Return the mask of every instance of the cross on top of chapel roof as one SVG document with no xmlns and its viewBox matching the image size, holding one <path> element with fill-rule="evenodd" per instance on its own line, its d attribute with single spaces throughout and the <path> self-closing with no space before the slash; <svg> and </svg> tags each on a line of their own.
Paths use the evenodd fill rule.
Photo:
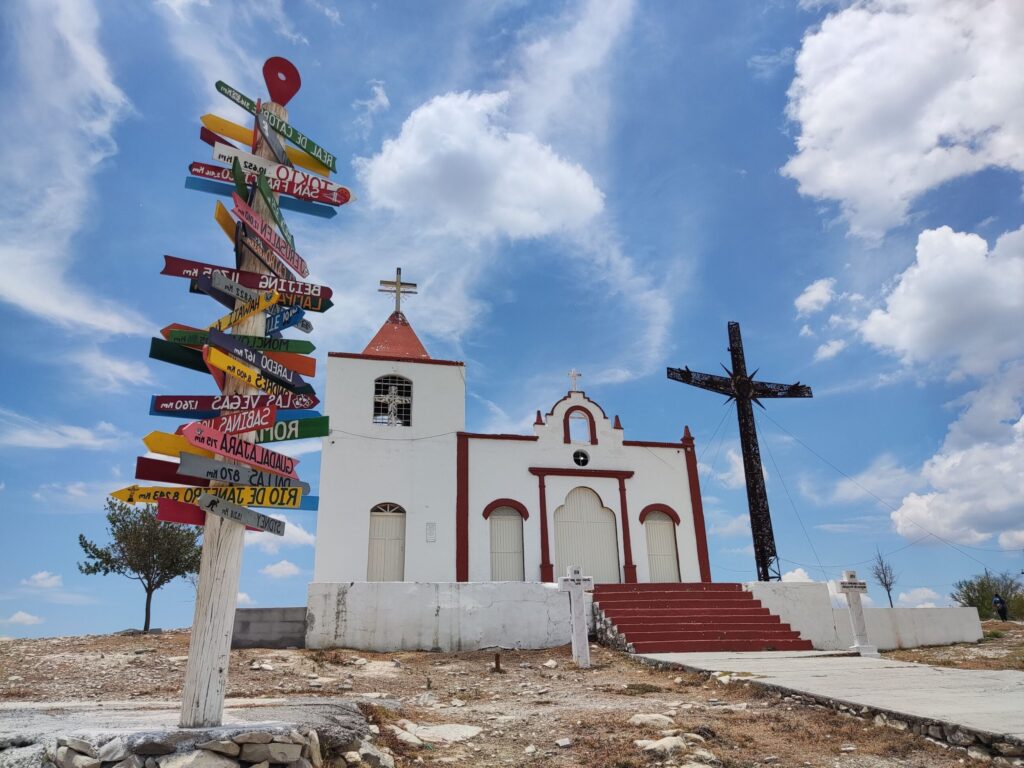
<svg viewBox="0 0 1024 768">
<path fill-rule="evenodd" d="M 401 298 L 403 294 L 417 294 L 417 284 L 402 282 L 401 276 L 402 271 L 400 267 L 397 267 L 394 280 L 379 280 L 380 287 L 378 292 L 393 293 L 395 297 L 395 313 L 401 313 Z"/>
</svg>

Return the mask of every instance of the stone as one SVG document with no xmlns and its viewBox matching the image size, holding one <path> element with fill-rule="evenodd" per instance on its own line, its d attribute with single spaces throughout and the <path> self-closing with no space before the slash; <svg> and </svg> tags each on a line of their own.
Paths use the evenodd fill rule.
<svg viewBox="0 0 1024 768">
<path fill-rule="evenodd" d="M 407 721 L 400 721 L 399 725 L 422 741 L 429 743 L 449 743 L 465 741 L 477 737 L 482 731 L 481 727 L 462 724 L 442 724 L 427 726 L 419 726 Z"/>
<path fill-rule="evenodd" d="M 450 706 L 455 707 L 464 707 L 466 704 L 466 702 L 457 698 L 453 698 L 450 703 Z"/>
<path fill-rule="evenodd" d="M 395 768 L 394 758 L 378 749 L 373 745 L 367 742 L 363 742 L 359 749 L 358 754 L 359 760 L 372 768 Z"/>
<path fill-rule="evenodd" d="M 158 761 L 160 768 L 237 768 L 237 763 L 230 758 L 220 754 L 204 750 L 194 750 L 192 751 L 163 756 Z"/>
<path fill-rule="evenodd" d="M 697 749 L 692 752 L 690 756 L 700 761 L 707 763 L 713 763 L 717 762 L 716 756 L 710 751 L 702 749 Z"/>
<path fill-rule="evenodd" d="M 272 734 L 265 732 L 258 732 L 247 732 L 235 735 L 231 739 L 237 744 L 266 744 L 272 742 L 273 738 Z"/>
<path fill-rule="evenodd" d="M 942 727 L 939 725 L 928 725 L 927 728 L 927 735 L 935 739 L 943 739 L 944 735 Z"/>
<path fill-rule="evenodd" d="M 65 737 L 63 740 L 64 744 L 75 751 L 93 758 L 98 758 L 98 751 L 94 745 L 90 742 L 76 737 Z"/>
<path fill-rule="evenodd" d="M 10 744 L 0 752 L 0 768 L 50 768 L 57 768 L 53 762 L 45 760 L 46 748 L 43 744 L 37 743 L 26 744 L 22 743 Z"/>
<path fill-rule="evenodd" d="M 375 735 L 379 735 L 380 731 L 379 726 L 375 724 L 368 725 L 369 732 Z"/>
<path fill-rule="evenodd" d="M 532 755 L 537 752 L 537 748 L 534 744 L 530 744 L 523 750 L 524 754 L 528 755 Z"/>
<path fill-rule="evenodd" d="M 233 757 L 239 755 L 241 748 L 238 744 L 230 740 L 212 740 L 195 745 L 197 749 L 201 749 L 218 753 Z"/>
<path fill-rule="evenodd" d="M 253 763 L 265 761 L 272 763 L 292 763 L 301 757 L 302 747 L 296 744 L 271 742 L 266 744 L 256 743 L 247 743 L 242 745 L 240 759 L 244 761 Z"/>
<path fill-rule="evenodd" d="M 555 741 L 556 746 L 563 749 L 571 747 L 573 742 L 571 738 L 561 738 Z"/>
<path fill-rule="evenodd" d="M 857 747 L 852 744 L 844 744 L 840 746 L 839 751 L 843 753 L 850 753 L 856 751 Z"/>
<path fill-rule="evenodd" d="M 298 760 L 293 762 L 289 764 L 289 768 L 312 768 L 312 765 L 309 760 L 301 756 Z"/>
<path fill-rule="evenodd" d="M 119 762 L 126 759 L 130 754 L 126 743 L 124 739 L 120 737 L 116 737 L 106 742 L 98 751 L 97 757 L 102 762 Z"/>
<path fill-rule="evenodd" d="M 360 755 L 358 751 L 350 751 L 345 753 L 344 753 L 343 757 L 345 762 L 349 765 L 357 765 L 361 760 Z"/>
<path fill-rule="evenodd" d="M 666 715 L 658 714 L 646 714 L 638 713 L 629 718 L 629 724 L 640 727 L 662 728 L 666 728 L 674 724 L 672 719 Z"/>
<path fill-rule="evenodd" d="M 388 727 L 398 741 L 411 746 L 423 746 L 423 741 L 413 734 L 395 725 L 389 725 Z"/>
<path fill-rule="evenodd" d="M 686 741 L 678 736 L 666 737 L 656 740 L 641 740 L 634 742 L 639 747 L 646 752 L 668 755 L 687 747 Z"/>
<path fill-rule="evenodd" d="M 147 768 L 159 768 L 157 761 L 154 757 L 147 757 L 144 766 Z"/>
<path fill-rule="evenodd" d="M 142 757 L 132 754 L 114 765 L 112 768 L 144 768 L 145 764 L 145 760 Z"/>
<path fill-rule="evenodd" d="M 546 668 L 551 669 L 557 668 L 558 664 L 555 660 L 549 659 L 548 661 L 544 662 L 542 666 Z"/>
<path fill-rule="evenodd" d="M 368 664 L 368 661 L 364 658 L 358 657 L 353 660 L 353 664 L 357 666 L 364 666 Z"/>
<path fill-rule="evenodd" d="M 314 729 L 310 729 L 306 736 L 307 742 L 309 749 L 309 760 L 314 768 L 323 768 L 323 755 L 318 732 Z"/>
<path fill-rule="evenodd" d="M 1024 756 L 1024 745 L 1017 744 L 1013 744 L 1006 742 L 995 742 L 992 746 L 995 751 L 1001 755 L 1008 757 L 1015 757 Z"/>
<path fill-rule="evenodd" d="M 946 740 L 952 744 L 959 746 L 967 746 L 973 744 L 975 740 L 973 735 L 958 728 L 952 730 L 947 728 L 946 731 Z"/>
<path fill-rule="evenodd" d="M 681 735 L 689 742 L 698 743 L 705 743 L 706 741 L 705 737 L 699 734 L 690 732 L 686 732 Z"/>
<path fill-rule="evenodd" d="M 987 748 L 977 745 L 973 745 L 968 748 L 967 753 L 968 757 L 977 760 L 984 762 L 991 762 L 992 758 L 991 754 Z"/>
<path fill-rule="evenodd" d="M 262 761 L 264 762 L 256 763 L 248 768 L 269 768 L 270 764 L 268 761 Z"/>
<path fill-rule="evenodd" d="M 135 754 L 146 756 L 157 756 L 170 754 L 175 751 L 175 746 L 172 742 L 152 736 L 146 737 L 144 736 L 136 742 L 130 742 L 129 747 Z"/>
<path fill-rule="evenodd" d="M 98 759 L 80 753 L 65 745 L 58 747 L 55 762 L 58 768 L 100 768 L 101 763 Z"/>
</svg>

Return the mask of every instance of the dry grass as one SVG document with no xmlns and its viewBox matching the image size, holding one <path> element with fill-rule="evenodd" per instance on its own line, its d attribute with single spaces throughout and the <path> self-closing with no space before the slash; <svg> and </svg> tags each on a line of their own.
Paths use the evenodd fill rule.
<svg viewBox="0 0 1024 768">
<path fill-rule="evenodd" d="M 984 621 L 982 625 L 985 637 L 978 643 L 962 643 L 946 646 L 939 646 L 884 652 L 887 658 L 965 669 L 1013 670 L 1024 671 L 1024 624 L 1017 622 Z"/>
</svg>

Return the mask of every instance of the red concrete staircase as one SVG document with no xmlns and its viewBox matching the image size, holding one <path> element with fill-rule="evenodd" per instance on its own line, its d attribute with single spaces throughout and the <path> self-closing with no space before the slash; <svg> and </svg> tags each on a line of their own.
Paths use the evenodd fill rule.
<svg viewBox="0 0 1024 768">
<path fill-rule="evenodd" d="M 812 644 L 766 608 L 738 583 L 647 583 L 643 584 L 595 584 L 594 599 L 595 623 L 598 639 L 605 644 L 631 652 L 648 653 L 721 651 L 812 650 Z"/>
</svg>

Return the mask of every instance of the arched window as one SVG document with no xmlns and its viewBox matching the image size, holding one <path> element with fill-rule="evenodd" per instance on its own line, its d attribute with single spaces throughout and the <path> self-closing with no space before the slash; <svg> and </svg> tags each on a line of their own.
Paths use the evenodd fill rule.
<svg viewBox="0 0 1024 768">
<path fill-rule="evenodd" d="M 412 394 L 412 382 L 407 378 L 396 375 L 385 375 L 376 379 L 374 386 L 373 411 L 373 423 L 391 426 L 411 426 Z"/>
<path fill-rule="evenodd" d="M 574 405 L 565 412 L 563 419 L 564 443 L 583 443 L 596 445 L 598 443 L 595 419 L 590 410 L 580 405 Z"/>
<path fill-rule="evenodd" d="M 404 581 L 404 568 L 406 513 L 402 507 L 389 503 L 382 503 L 373 507 L 370 514 L 369 545 L 367 568 L 367 581 Z"/>
</svg>

